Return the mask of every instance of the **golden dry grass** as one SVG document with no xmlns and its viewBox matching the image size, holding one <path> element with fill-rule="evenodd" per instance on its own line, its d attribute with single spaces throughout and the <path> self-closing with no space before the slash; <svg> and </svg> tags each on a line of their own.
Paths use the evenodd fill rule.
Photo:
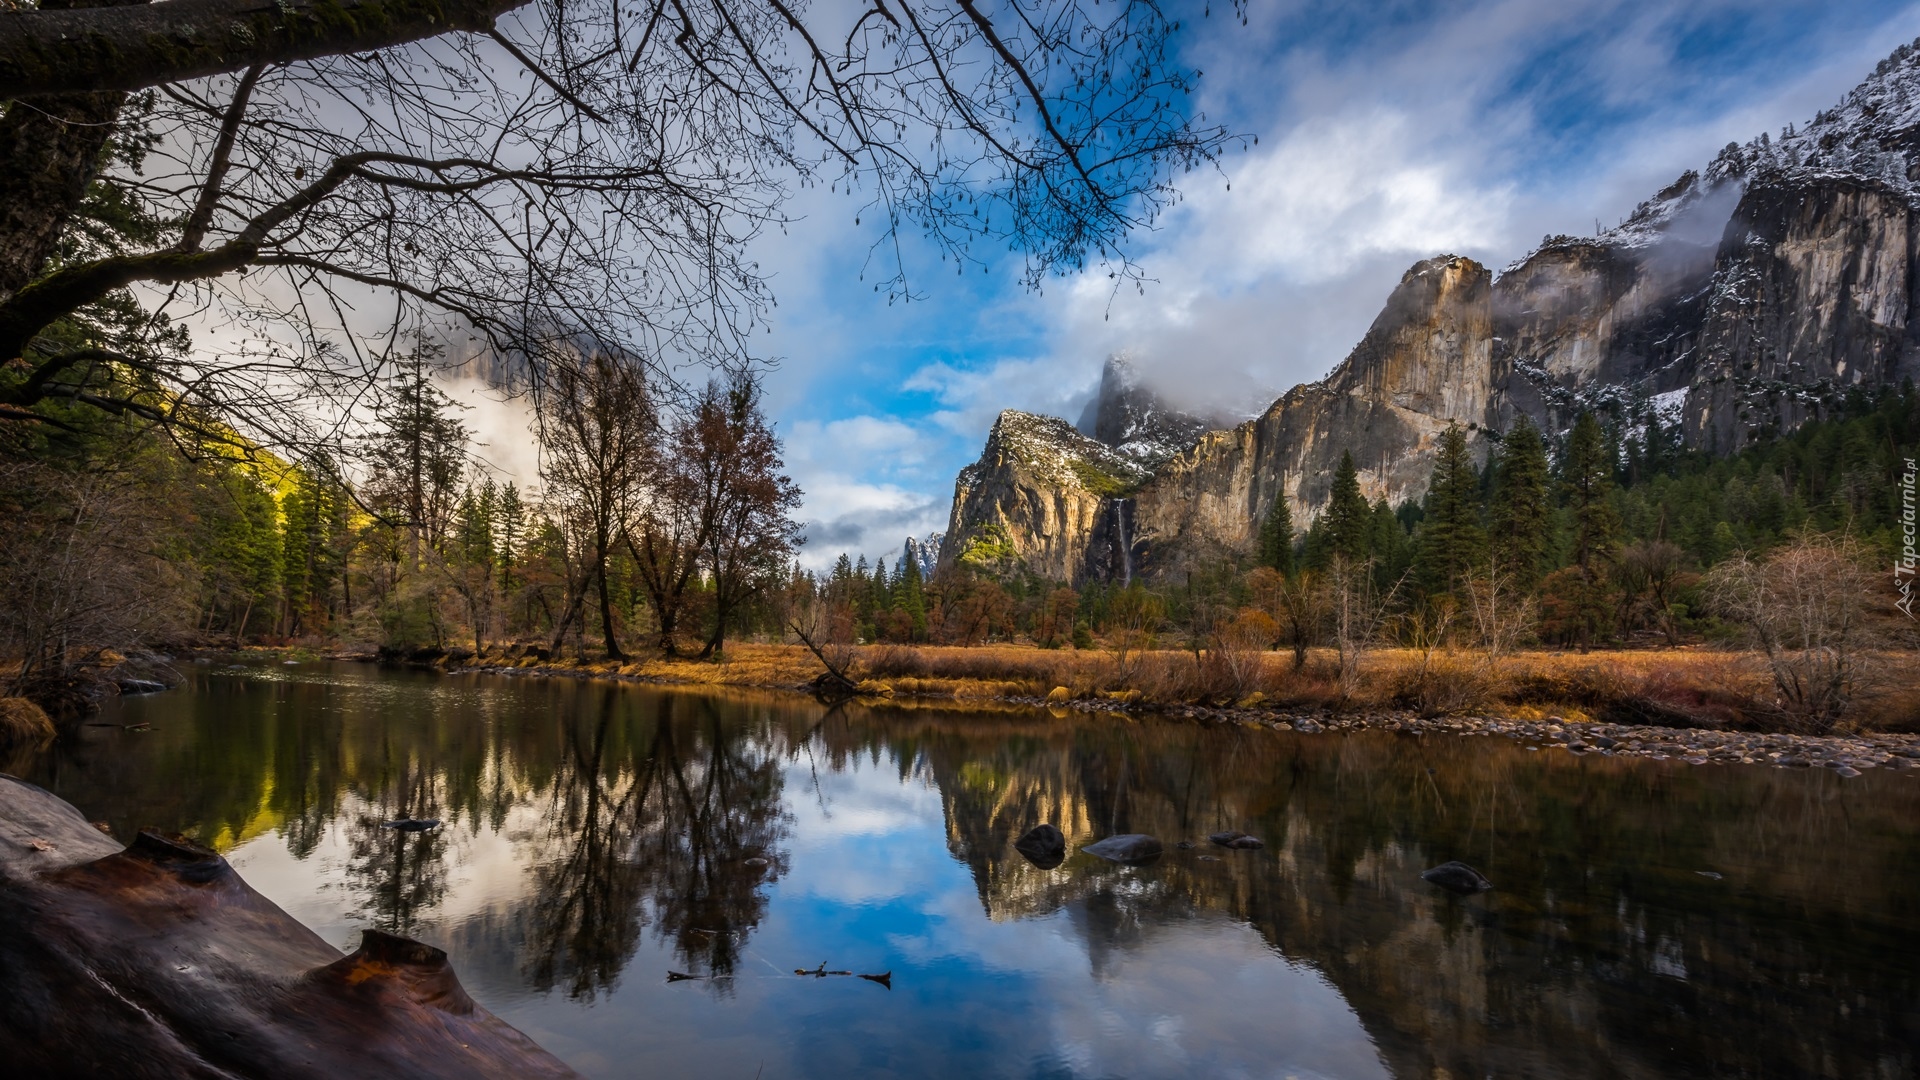
<svg viewBox="0 0 1920 1080">
<path fill-rule="evenodd" d="M 1060 686 L 1074 699 L 1122 698 L 1160 706 L 1197 703 L 1228 704 L 1258 692 L 1267 706 L 1348 711 L 1408 708 L 1429 714 L 1494 714 L 1522 719 L 1604 720 L 1690 727 L 1768 727 L 1772 685 L 1758 657 L 1702 647 L 1658 651 L 1520 652 L 1492 661 L 1470 651 L 1424 653 L 1408 649 L 1381 649 L 1366 656 L 1354 694 L 1342 697 L 1332 650 L 1313 650 L 1304 668 L 1295 670 L 1290 652 L 1264 653 L 1230 680 L 1221 664 L 1185 651 L 1155 650 L 1122 655 L 1106 650 L 1054 650 L 1006 644 L 971 647 L 880 645 L 855 649 L 854 673 L 877 694 L 981 702 L 1014 698 L 1043 698 Z M 517 665 L 642 678 L 674 684 L 790 688 L 805 685 L 823 669 L 809 652 L 794 645 L 738 643 L 718 662 L 656 655 L 627 663 L 520 660 Z M 1854 721 L 1860 727 L 1899 730 L 1920 729 L 1920 687 L 1895 678 L 1859 701 Z"/>
<path fill-rule="evenodd" d="M 45 711 L 35 703 L 20 697 L 0 697 L 0 747 L 9 747 L 38 745 L 52 739 L 56 734 L 54 726 Z"/>
</svg>

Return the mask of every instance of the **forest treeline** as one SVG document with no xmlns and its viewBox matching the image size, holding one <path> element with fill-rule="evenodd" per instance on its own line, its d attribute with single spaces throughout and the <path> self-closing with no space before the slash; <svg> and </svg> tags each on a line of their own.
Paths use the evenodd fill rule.
<svg viewBox="0 0 1920 1080">
<path fill-rule="evenodd" d="M 816 588 L 846 608 L 851 632 L 862 640 L 961 644 L 1026 637 L 1045 647 L 1088 640 L 1150 607 L 1160 638 L 1204 641 L 1220 622 L 1253 605 L 1275 621 L 1274 640 L 1326 641 L 1329 630 L 1309 592 L 1360 569 L 1369 601 L 1408 638 L 1437 621 L 1465 634 L 1476 594 L 1505 592 L 1517 640 L 1575 647 L 1730 635 L 1735 629 L 1701 589 L 1708 571 L 1738 554 L 1760 557 L 1805 532 L 1846 535 L 1873 569 L 1887 571 L 1886 596 L 1892 598 L 1891 569 L 1901 540 L 1902 470 L 1920 450 L 1920 396 L 1911 385 L 1875 396 L 1856 392 L 1837 413 L 1722 458 L 1687 449 L 1651 409 L 1632 422 L 1589 411 L 1556 440 L 1521 419 L 1478 461 L 1461 426 L 1444 431 L 1426 496 L 1397 506 L 1366 498 L 1350 454 L 1340 462 L 1328 507 L 1306 530 L 1297 530 L 1284 501 L 1265 520 L 1252 556 L 1221 552 L 1157 583 L 1089 583 L 1073 590 L 979 553 L 1000 549 L 974 544 L 941 580 L 925 581 L 911 544 L 893 566 L 842 557 Z"/>
<path fill-rule="evenodd" d="M 1876 611 L 1873 572 L 1890 567 L 1901 536 L 1901 468 L 1920 448 L 1920 395 L 1911 388 L 1853 397 L 1838 413 L 1723 458 L 1688 450 L 1652 415 L 1630 424 L 1589 412 L 1557 440 L 1520 421 L 1476 460 L 1466 429 L 1444 431 L 1426 497 L 1397 506 L 1366 498 L 1351 458 L 1341 461 L 1327 510 L 1303 531 L 1278 504 L 1251 555 L 1195 561 L 1202 568 L 1150 584 L 1052 583 L 1005 563 L 950 558 L 941 569 L 912 540 L 892 562 L 843 555 L 823 574 L 796 565 L 798 488 L 782 472 L 779 444 L 750 379 L 719 380 L 691 393 L 659 394 L 631 364 L 583 361 L 545 390 L 534 412 L 542 463 L 539 490 L 527 491 L 481 466 L 460 409 L 428 377 L 438 357 L 423 345 L 380 390 L 373 428 L 345 462 L 322 454 L 290 463 L 228 440 L 183 441 L 180 426 L 156 427 L 75 410 L 72 426 L 17 430 L 4 462 L 5 628 L 18 691 L 57 702 L 104 656 L 143 642 L 365 644 L 395 655 L 484 653 L 508 643 L 522 656 L 626 660 L 636 651 L 712 656 L 730 635 L 843 644 L 1028 642 L 1043 647 L 1239 651 L 1331 647 L 1350 673 L 1368 646 L 1597 646 L 1743 637 L 1768 648 L 1739 606 L 1771 554 L 1817 540 L 1858 573 L 1837 584 L 1829 564 L 1821 589 L 1857 592 L 1859 612 Z M 1867 642 L 1865 615 L 1850 640 Z"/>
<path fill-rule="evenodd" d="M 15 692 L 69 712 L 93 692 L 90 677 L 139 645 L 359 642 L 399 656 L 460 649 L 482 652 L 500 641 L 536 642 L 546 652 L 587 648 L 620 658 L 626 642 L 713 654 L 731 627 L 750 628 L 768 590 L 786 586 L 799 530 L 791 518 L 801 492 L 783 472 L 779 445 L 752 378 L 740 375 L 691 391 L 656 394 L 638 365 L 589 356 L 554 379 L 535 400 L 542 484 L 532 492 L 490 473 L 457 406 L 431 379 L 436 350 L 423 344 L 380 389 L 371 432 L 352 446 L 353 461 L 322 453 L 291 463 L 215 430 L 191 440 L 184 425 L 159 426 L 76 407 L 56 424 L 12 425 L 0 464 L 0 509 L 5 591 L 0 614 Z"/>
</svg>

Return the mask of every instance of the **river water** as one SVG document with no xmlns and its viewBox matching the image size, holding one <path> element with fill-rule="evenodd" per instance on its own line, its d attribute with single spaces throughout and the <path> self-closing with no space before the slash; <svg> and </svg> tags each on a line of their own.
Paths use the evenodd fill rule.
<svg viewBox="0 0 1920 1080">
<path fill-rule="evenodd" d="M 309 664 L 191 669 L 184 689 L 120 702 L 58 749 L 12 765 L 128 839 L 141 826 L 188 833 L 223 851 L 251 885 L 345 950 L 371 925 L 444 947 L 472 996 L 590 1077 L 815 1077 L 1910 1077 L 1920 1073 L 1920 789 L 1913 773 L 1798 771 L 1585 757 L 1484 737 L 1280 733 L 1111 717 L 818 705 L 803 698 Z M 1125 868 L 1076 852 L 1079 845 L 1125 831 L 1155 833 L 1169 848 L 1157 864 Z M 1010 844 L 1037 821 L 1057 823 L 1074 853 L 1051 871 L 1029 864 Z M 1463 900 L 1421 881 L 1419 871 L 1453 858 L 1478 866 L 1497 888 Z M 1265 838 L 1256 852 L 1212 847 L 1205 834 L 1232 827 Z M 379 827 L 393 817 L 443 818 L 442 829 L 410 835 Z M 891 984 L 795 971 L 891 972 Z"/>
</svg>

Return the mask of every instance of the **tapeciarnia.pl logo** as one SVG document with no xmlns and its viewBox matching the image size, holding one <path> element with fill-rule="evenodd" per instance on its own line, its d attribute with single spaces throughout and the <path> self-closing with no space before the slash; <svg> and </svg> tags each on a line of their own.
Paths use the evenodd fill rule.
<svg viewBox="0 0 1920 1080">
<path fill-rule="evenodd" d="M 1916 473 L 1920 473 L 1914 458 L 1906 458 L 1904 462 L 1904 471 L 1901 478 L 1902 493 L 1901 546 L 1894 572 L 1895 583 L 1899 596 L 1896 606 L 1911 618 L 1920 618 L 1915 612 L 1916 597 L 1915 588 L 1916 562 L 1916 502 L 1915 489 Z"/>
</svg>

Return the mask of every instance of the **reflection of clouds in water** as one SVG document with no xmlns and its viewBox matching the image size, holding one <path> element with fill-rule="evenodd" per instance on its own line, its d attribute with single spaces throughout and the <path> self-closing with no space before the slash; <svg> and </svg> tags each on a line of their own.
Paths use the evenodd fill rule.
<svg viewBox="0 0 1920 1080">
<path fill-rule="evenodd" d="M 999 1071 L 1046 1075 L 1156 1077 L 1354 1077 L 1387 1075 L 1370 1039 L 1338 991 L 1312 970 L 1287 963 L 1250 927 L 1223 916 L 1205 915 L 1152 925 L 1106 946 L 1097 979 L 1086 935 L 1102 931 L 1072 909 L 1036 919 L 989 920 L 967 867 L 947 854 L 940 799 L 883 766 L 820 777 L 828 811 L 803 796 L 793 801 L 794 868 L 781 885 L 806 915 L 793 925 L 780 918 L 762 933 L 760 948 L 774 951 L 798 940 L 828 953 L 827 942 L 848 932 L 845 904 L 866 905 L 883 938 L 846 951 L 871 956 L 880 944 L 895 972 L 897 997 L 883 1003 L 890 1023 L 967 1043 L 990 1040 Z M 997 1007 L 986 1012 L 927 990 L 984 978 L 992 980 Z M 1109 896 L 1152 892 L 1153 869 L 1110 874 L 1101 867 Z M 789 773 L 789 792 L 804 790 L 805 776 Z M 1055 874 L 1088 873 L 1070 863 Z M 842 1034 L 858 1039 L 859 1022 Z"/>
</svg>

